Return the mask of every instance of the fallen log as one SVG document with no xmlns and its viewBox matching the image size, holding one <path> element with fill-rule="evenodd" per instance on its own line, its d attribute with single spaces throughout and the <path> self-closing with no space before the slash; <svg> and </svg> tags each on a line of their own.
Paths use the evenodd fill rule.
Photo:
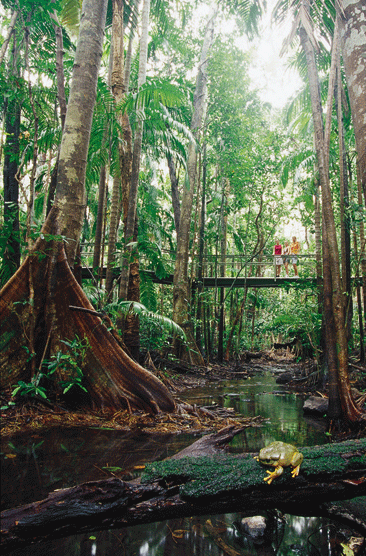
<svg viewBox="0 0 366 556">
<path fill-rule="evenodd" d="M 1 547 L 5 553 L 36 542 L 82 533 L 122 527 L 187 516 L 233 512 L 249 512 L 253 515 L 260 509 L 277 508 L 285 512 L 303 515 L 315 515 L 322 504 L 330 501 L 350 499 L 366 495 L 366 439 L 354 440 L 331 445 L 301 448 L 304 458 L 299 477 L 292 478 L 288 469 L 270 485 L 264 483 L 265 468 L 253 458 L 253 454 L 227 455 L 219 452 L 209 456 L 203 455 L 209 446 L 216 445 L 213 451 L 219 450 L 221 435 L 230 438 L 240 430 L 231 428 L 212 435 L 198 446 L 192 445 L 190 452 L 196 455 L 190 458 L 188 449 L 185 457 L 176 457 L 147 465 L 141 478 L 131 482 L 125 482 L 117 478 L 95 481 L 53 492 L 44 500 L 6 511 L 1 514 Z"/>
<path fill-rule="evenodd" d="M 299 339 L 295 338 L 294 339 L 288 342 L 282 343 L 274 342 L 273 344 L 273 348 L 276 349 L 285 349 L 290 348 L 295 346 Z"/>
</svg>

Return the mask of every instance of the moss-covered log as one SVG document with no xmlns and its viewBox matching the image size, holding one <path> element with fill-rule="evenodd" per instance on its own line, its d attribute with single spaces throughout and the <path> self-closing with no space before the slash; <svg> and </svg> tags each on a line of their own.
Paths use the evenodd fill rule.
<svg viewBox="0 0 366 556">
<path fill-rule="evenodd" d="M 84 532 L 121 527 L 179 517 L 240 511 L 253 513 L 264 508 L 278 508 L 288 512 L 303 515 L 316 515 L 321 505 L 329 501 L 352 499 L 366 494 L 366 439 L 318 447 L 302 448 L 304 459 L 298 478 L 292 478 L 288 469 L 270 485 L 264 483 L 265 468 L 253 458 L 253 454 L 233 455 L 221 455 L 176 458 L 148 464 L 140 480 L 128 483 L 115 478 L 85 484 L 51 493 L 46 500 L 2 512 L 1 542 L 2 548 L 8 551 L 29 543 Z"/>
</svg>

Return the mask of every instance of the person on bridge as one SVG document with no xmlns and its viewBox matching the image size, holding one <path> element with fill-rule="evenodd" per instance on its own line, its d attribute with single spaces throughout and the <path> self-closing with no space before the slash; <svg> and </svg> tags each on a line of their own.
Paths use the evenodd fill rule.
<svg viewBox="0 0 366 556">
<path fill-rule="evenodd" d="M 291 245 L 290 246 L 290 251 L 292 256 L 291 258 L 291 262 L 293 265 L 295 276 L 295 278 L 299 278 L 297 265 L 298 261 L 298 257 L 297 256 L 300 252 L 300 244 L 295 236 L 293 236 Z"/>
<path fill-rule="evenodd" d="M 273 251 L 274 258 L 274 262 L 276 269 L 276 277 L 280 277 L 281 267 L 283 263 L 283 260 L 281 256 L 282 254 L 282 245 L 280 244 L 278 239 L 277 238 Z"/>
</svg>

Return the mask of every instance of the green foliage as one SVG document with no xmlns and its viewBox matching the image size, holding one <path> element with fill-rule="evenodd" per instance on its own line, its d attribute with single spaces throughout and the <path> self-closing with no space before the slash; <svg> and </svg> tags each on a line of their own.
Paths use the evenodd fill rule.
<svg viewBox="0 0 366 556">
<path fill-rule="evenodd" d="M 81 340 L 77 335 L 72 341 L 60 340 L 66 346 L 68 351 L 65 353 L 61 350 L 51 356 L 50 360 L 44 362 L 41 370 L 33 377 L 29 383 L 22 381 L 18 381 L 12 392 L 13 398 L 17 395 L 28 397 L 40 397 L 44 399 L 48 399 L 49 391 L 46 387 L 39 385 L 42 383 L 52 385 L 56 390 L 61 386 L 62 394 L 66 394 L 70 389 L 76 386 L 86 392 L 87 391 L 83 384 L 83 364 L 88 350 L 90 346 L 87 339 Z M 56 378 L 57 373 L 67 377 L 63 379 Z M 28 347 L 22 346 L 29 353 Z M 29 361 L 32 356 L 30 353 Z"/>
<path fill-rule="evenodd" d="M 61 371 L 63 375 L 67 374 L 67 379 L 59 381 L 59 385 L 63 388 L 63 394 L 66 394 L 69 390 L 75 386 L 79 387 L 86 392 L 86 388 L 82 385 L 83 377 L 83 370 L 82 370 L 86 355 L 90 347 L 87 337 L 82 341 L 77 335 L 72 341 L 60 340 L 67 347 L 68 352 L 64 353 L 60 350 L 54 355 L 51 358 L 45 365 L 48 370 L 46 375 L 48 379 L 58 371 Z"/>
<path fill-rule="evenodd" d="M 120 108 L 124 111 L 130 112 L 133 110 L 138 111 L 152 105 L 153 102 L 156 107 L 161 103 L 163 106 L 170 107 L 178 106 L 185 103 L 187 98 L 187 91 L 182 87 L 173 83 L 167 79 L 156 79 L 147 78 L 146 82 L 138 92 L 130 94 L 123 103 Z"/>
<path fill-rule="evenodd" d="M 14 389 L 12 392 L 13 397 L 18 394 L 22 396 L 29 397 L 35 397 L 39 396 L 42 398 L 47 399 L 46 389 L 40 386 L 39 385 L 39 381 L 42 377 L 41 372 L 34 381 L 32 378 L 32 382 L 26 383 L 23 381 L 18 381 L 18 385 Z"/>
<path fill-rule="evenodd" d="M 255 336 L 258 338 L 268 337 L 271 333 L 277 338 L 280 334 L 283 339 L 298 338 L 301 342 L 304 352 L 308 356 L 316 356 L 321 343 L 321 335 L 322 317 L 318 312 L 317 299 L 315 294 L 308 290 L 301 292 L 301 290 L 296 291 L 292 290 L 286 293 L 281 289 L 281 298 L 279 303 L 278 296 L 278 290 L 267 293 L 268 299 L 266 310 L 261 313 L 255 324 Z"/>
<path fill-rule="evenodd" d="M 119 301 L 108 305 L 103 309 L 115 318 L 120 314 L 125 316 L 131 312 L 137 316 L 139 316 L 151 333 L 149 335 L 151 342 L 153 339 L 154 334 L 158 340 L 162 341 L 162 333 L 164 330 L 166 334 L 179 336 L 184 341 L 186 341 L 186 337 L 182 328 L 171 319 L 160 314 L 150 311 L 142 304 L 137 302 L 123 301 Z M 151 349 L 151 345 L 150 347 L 147 349 Z"/>
</svg>

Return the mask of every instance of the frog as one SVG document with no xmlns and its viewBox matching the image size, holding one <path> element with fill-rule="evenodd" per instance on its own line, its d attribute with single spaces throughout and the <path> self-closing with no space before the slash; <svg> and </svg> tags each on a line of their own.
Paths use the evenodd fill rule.
<svg viewBox="0 0 366 556">
<path fill-rule="evenodd" d="M 291 466 L 293 468 L 291 472 L 292 477 L 294 478 L 299 475 L 300 466 L 304 458 L 302 453 L 298 451 L 296 447 L 290 444 L 285 443 L 281 441 L 275 441 L 260 450 L 259 455 L 253 458 L 265 465 L 269 465 L 275 467 L 274 471 L 267 471 L 268 476 L 263 478 L 267 484 L 271 484 L 274 479 L 282 474 L 285 467 Z"/>
</svg>

